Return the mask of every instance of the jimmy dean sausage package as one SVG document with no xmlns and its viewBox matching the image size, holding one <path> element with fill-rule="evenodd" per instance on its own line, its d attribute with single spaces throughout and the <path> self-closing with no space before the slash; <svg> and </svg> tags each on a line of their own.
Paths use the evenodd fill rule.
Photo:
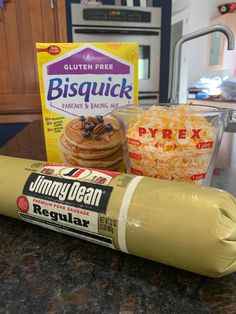
<svg viewBox="0 0 236 314">
<path fill-rule="evenodd" d="M 71 165 L 113 170 L 119 168 L 123 158 L 120 134 L 117 121 L 110 116 L 111 110 L 125 105 L 138 103 L 138 44 L 134 43 L 37 43 L 37 54 L 40 88 L 47 156 L 49 161 L 66 163 Z"/>
<path fill-rule="evenodd" d="M 90 170 L 83 168 L 0 156 L 0 214 L 6 215 L 74 236 L 131 254 L 208 276 L 217 277 L 223 276 L 236 270 L 236 199 L 228 193 L 220 190 L 179 182 L 170 181 L 101 170 Z M 17 176 L 17 180 L 12 180 L 13 173 Z"/>
</svg>

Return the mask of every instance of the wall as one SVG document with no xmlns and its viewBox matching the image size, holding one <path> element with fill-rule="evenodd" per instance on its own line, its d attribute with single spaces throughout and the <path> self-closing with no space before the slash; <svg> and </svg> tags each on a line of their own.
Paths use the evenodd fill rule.
<svg viewBox="0 0 236 314">
<path fill-rule="evenodd" d="M 170 89 L 169 89 L 172 102 L 175 101 L 176 96 L 176 91 L 172 90 L 172 85 L 171 80 L 172 82 L 173 54 L 173 49 L 177 40 L 184 35 L 189 34 L 188 27 L 187 23 L 189 14 L 189 5 L 185 6 L 186 2 L 187 1 L 181 0 L 181 5 L 177 6 L 180 0 L 176 0 L 175 6 L 173 9 L 175 13 L 174 15 L 172 11 L 172 16 L 171 39 L 171 57 L 170 80 Z M 179 93 L 180 101 L 184 101 L 186 97 L 186 92 L 188 85 L 187 83 L 188 79 L 188 72 L 187 61 L 188 59 L 186 54 L 186 50 L 183 45 L 181 53 L 181 63 L 180 72 L 175 79 L 179 80 Z M 181 24 L 181 29 L 180 27 Z"/>
<path fill-rule="evenodd" d="M 189 86 L 195 83 L 200 78 L 205 74 L 207 74 L 208 47 L 208 35 L 200 38 L 195 39 L 185 44 L 185 49 L 187 49 L 188 63 L 188 84 Z M 217 5 L 224 2 L 221 0 L 197 0 L 191 0 L 189 8 L 188 29 L 189 32 L 193 32 L 195 31 L 209 26 L 209 21 L 219 15 L 220 15 L 217 10 Z"/>
<path fill-rule="evenodd" d="M 175 15 L 182 11 L 186 8 L 187 8 L 189 4 L 189 0 L 172 0 L 172 15 Z"/>
<path fill-rule="evenodd" d="M 222 75 L 222 73 L 210 71 L 209 73 L 207 66 L 208 58 L 208 36 L 204 36 L 185 43 L 182 45 L 181 62 L 180 87 L 180 101 L 185 101 L 187 94 L 187 88 L 204 76 L 211 77 Z M 173 0 L 172 15 L 172 24 L 178 22 L 183 14 L 183 35 L 196 31 L 209 26 L 210 20 L 220 15 L 216 6 L 227 1 L 221 0 L 188 0 Z M 224 75 L 228 75 L 230 73 L 224 73 Z M 236 2 L 234 1 L 228 1 L 229 2 Z"/>
</svg>

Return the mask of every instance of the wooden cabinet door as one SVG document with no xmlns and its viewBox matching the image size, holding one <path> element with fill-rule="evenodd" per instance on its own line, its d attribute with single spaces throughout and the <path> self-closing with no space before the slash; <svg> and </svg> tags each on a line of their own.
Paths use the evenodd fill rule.
<svg viewBox="0 0 236 314">
<path fill-rule="evenodd" d="M 55 42 L 59 41 L 58 17 L 59 15 L 55 6 L 55 0 L 9 0 L 4 3 L 4 8 L 0 10 L 0 41 L 1 45 L 0 54 L 0 111 L 12 112 L 41 112 L 40 103 L 38 77 L 36 62 L 36 53 L 35 46 L 36 42 Z"/>
</svg>

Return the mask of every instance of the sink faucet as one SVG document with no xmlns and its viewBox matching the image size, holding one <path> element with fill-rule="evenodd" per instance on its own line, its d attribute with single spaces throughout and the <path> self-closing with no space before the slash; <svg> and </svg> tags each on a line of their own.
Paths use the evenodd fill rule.
<svg viewBox="0 0 236 314">
<path fill-rule="evenodd" d="M 218 31 L 224 33 L 227 38 L 228 42 L 228 50 L 233 50 L 234 48 L 235 41 L 234 40 L 234 35 L 232 31 L 227 27 L 223 25 L 217 24 L 212 26 L 211 26 L 198 31 L 187 34 L 180 38 L 176 43 L 174 49 L 173 59 L 172 70 L 171 94 L 171 98 L 170 101 L 174 103 L 178 103 L 179 101 L 179 91 L 180 69 L 180 59 L 181 47 L 183 43 L 202 36 L 208 34 Z"/>
</svg>

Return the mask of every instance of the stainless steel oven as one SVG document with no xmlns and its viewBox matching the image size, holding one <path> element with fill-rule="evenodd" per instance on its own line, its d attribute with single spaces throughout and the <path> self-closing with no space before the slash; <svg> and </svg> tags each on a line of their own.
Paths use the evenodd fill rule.
<svg viewBox="0 0 236 314">
<path fill-rule="evenodd" d="M 161 74 L 161 51 L 162 35 L 162 7 L 130 7 L 94 4 L 85 5 L 75 2 L 71 2 L 68 17 L 68 30 L 69 40 L 73 42 L 139 42 L 139 98 L 141 103 L 155 103 L 159 100 L 160 88 L 161 84 L 160 80 Z M 166 67 L 168 72 L 169 63 Z"/>
</svg>

